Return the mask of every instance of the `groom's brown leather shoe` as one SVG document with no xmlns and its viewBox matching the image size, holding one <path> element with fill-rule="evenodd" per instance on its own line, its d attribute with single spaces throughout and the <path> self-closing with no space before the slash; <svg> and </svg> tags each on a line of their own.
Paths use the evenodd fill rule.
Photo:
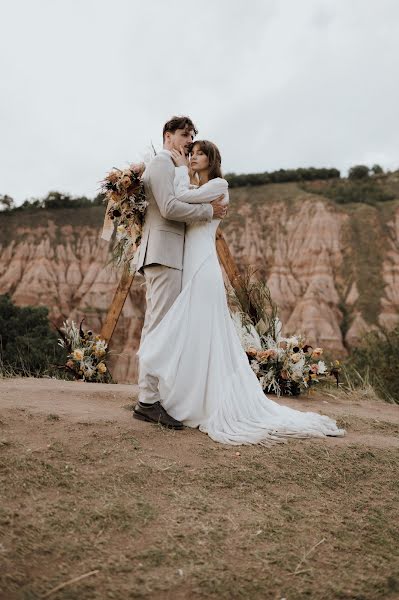
<svg viewBox="0 0 399 600">
<path fill-rule="evenodd" d="M 158 401 L 153 404 L 147 406 L 143 406 L 139 401 L 135 406 L 133 412 L 133 417 L 137 419 L 160 424 L 167 428 L 180 429 L 184 428 L 183 424 L 179 421 L 170 416 L 162 406 L 159 401 Z"/>
</svg>

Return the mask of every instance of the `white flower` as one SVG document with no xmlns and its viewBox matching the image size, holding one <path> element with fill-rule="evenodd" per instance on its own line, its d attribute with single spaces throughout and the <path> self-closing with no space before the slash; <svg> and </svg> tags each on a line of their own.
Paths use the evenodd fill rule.
<svg viewBox="0 0 399 600">
<path fill-rule="evenodd" d="M 294 347 L 299 346 L 299 340 L 297 336 L 292 336 L 288 338 L 286 338 L 284 339 L 289 347 Z"/>
<path fill-rule="evenodd" d="M 106 354 L 106 350 L 107 346 L 106 342 L 103 340 L 98 340 L 94 345 L 93 349 L 95 356 L 100 358 Z"/>
<path fill-rule="evenodd" d="M 327 372 L 327 368 L 324 362 L 325 361 L 318 361 L 317 366 L 318 364 L 318 374 L 325 374 Z"/>
</svg>

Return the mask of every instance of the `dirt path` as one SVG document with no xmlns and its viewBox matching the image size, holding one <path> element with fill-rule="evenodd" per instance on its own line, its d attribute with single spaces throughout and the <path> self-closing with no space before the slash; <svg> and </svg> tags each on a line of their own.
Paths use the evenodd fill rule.
<svg viewBox="0 0 399 600">
<path fill-rule="evenodd" d="M 113 385 L 97 384 L 89 384 L 51 379 L 20 378 L 0 380 L 0 410 L 10 408 L 22 408 L 34 414 L 48 414 L 53 413 L 72 421 L 101 421 L 108 420 L 129 424 L 134 432 L 148 432 L 148 425 L 132 419 L 130 411 L 137 398 L 137 386 L 120 384 Z M 374 447 L 399 447 L 399 406 L 385 403 L 378 400 L 371 401 L 360 397 L 351 398 L 335 395 L 331 391 L 323 395 L 316 392 L 306 396 L 295 398 L 290 397 L 278 398 L 270 396 L 273 400 L 299 410 L 319 412 L 340 420 L 341 424 L 349 431 L 344 439 L 330 439 L 329 444 L 345 445 L 354 443 Z M 207 438 L 202 434 L 193 430 L 185 432 L 185 439 L 199 439 L 206 444 Z"/>
<path fill-rule="evenodd" d="M 281 398 L 279 402 L 303 410 L 321 412 L 337 419 L 349 431 L 345 439 L 297 440 L 270 448 L 225 446 L 214 442 L 197 430 L 170 431 L 132 419 L 131 412 L 138 391 L 135 386 L 74 383 L 48 379 L 0 379 L 0 600 L 33 600 L 47 596 L 52 600 L 156 599 L 287 600 L 382 600 L 399 598 L 399 540 L 395 524 L 399 521 L 399 408 L 360 395 L 349 397 L 330 392 L 303 398 Z"/>
</svg>

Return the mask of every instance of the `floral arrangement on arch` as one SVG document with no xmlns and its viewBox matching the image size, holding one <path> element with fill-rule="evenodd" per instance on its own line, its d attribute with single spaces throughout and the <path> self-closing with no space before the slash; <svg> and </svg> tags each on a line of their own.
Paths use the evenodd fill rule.
<svg viewBox="0 0 399 600">
<path fill-rule="evenodd" d="M 115 168 L 110 171 L 101 183 L 101 192 L 104 196 L 107 205 L 103 229 L 101 237 L 109 242 L 111 238 L 116 224 L 116 239 L 112 254 L 112 260 L 118 267 L 126 264 L 130 265 L 135 252 L 141 240 L 142 228 L 148 203 L 145 197 L 144 185 L 141 178 L 145 168 L 144 163 L 138 163 L 122 170 Z"/>
<path fill-rule="evenodd" d="M 84 332 L 82 328 L 82 321 L 78 329 L 74 321 L 71 322 L 65 321 L 60 329 L 56 328 L 61 336 L 58 340 L 58 344 L 67 351 L 67 360 L 63 368 L 72 373 L 76 379 L 89 382 L 106 382 L 110 381 L 110 375 L 106 365 L 107 347 L 107 343 L 98 335 L 94 335 L 92 331 Z"/>
<path fill-rule="evenodd" d="M 328 367 L 322 358 L 323 349 L 318 347 L 314 348 L 308 344 L 303 336 L 295 335 L 288 337 L 281 336 L 282 324 L 277 315 L 277 308 L 271 298 L 270 292 L 265 284 L 253 279 L 253 271 L 247 271 L 242 280 L 242 286 L 233 296 L 230 294 L 231 305 L 237 310 L 231 314 L 242 345 L 248 357 L 251 367 L 257 376 L 265 393 L 272 392 L 279 396 L 280 394 L 298 395 L 327 376 L 334 376 L 337 386 L 339 382 L 339 361 L 336 361 Z"/>
</svg>

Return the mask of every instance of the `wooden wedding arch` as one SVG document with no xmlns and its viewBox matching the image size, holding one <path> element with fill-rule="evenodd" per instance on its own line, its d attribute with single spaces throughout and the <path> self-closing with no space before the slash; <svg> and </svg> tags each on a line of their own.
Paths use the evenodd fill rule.
<svg viewBox="0 0 399 600">
<path fill-rule="evenodd" d="M 135 274 L 130 273 L 127 265 L 124 270 L 118 285 L 101 331 L 101 336 L 108 344 L 111 339 L 124 305 L 126 299 L 133 281 Z M 221 264 L 232 287 L 237 291 L 242 287 L 242 280 L 237 266 L 222 232 L 219 227 L 216 236 L 216 245 L 218 257 Z"/>
</svg>

